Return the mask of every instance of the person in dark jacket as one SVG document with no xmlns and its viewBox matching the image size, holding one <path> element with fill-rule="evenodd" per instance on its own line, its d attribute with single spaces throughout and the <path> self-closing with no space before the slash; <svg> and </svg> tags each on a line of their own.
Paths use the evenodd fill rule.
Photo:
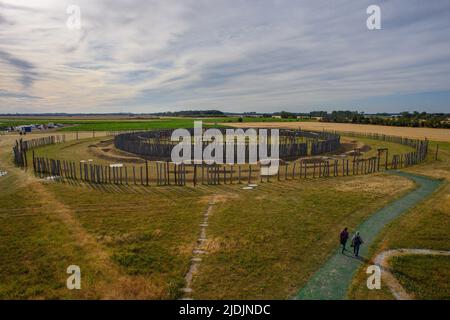
<svg viewBox="0 0 450 320">
<path fill-rule="evenodd" d="M 364 243 L 359 233 L 360 232 L 356 232 L 352 239 L 352 246 L 354 250 L 354 254 L 357 258 L 359 254 L 360 245 Z"/>
<path fill-rule="evenodd" d="M 343 254 L 346 250 L 346 244 L 349 237 L 348 228 L 346 227 L 340 234 L 340 242 L 342 246 L 342 252 Z"/>
</svg>

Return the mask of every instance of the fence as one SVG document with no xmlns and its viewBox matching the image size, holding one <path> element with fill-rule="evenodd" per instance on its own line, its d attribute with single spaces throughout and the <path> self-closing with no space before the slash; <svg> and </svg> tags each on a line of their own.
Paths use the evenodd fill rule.
<svg viewBox="0 0 450 320">
<path fill-rule="evenodd" d="M 388 149 L 378 149 L 378 155 L 367 158 L 363 158 L 360 153 L 354 153 L 353 158 L 346 158 L 339 156 L 303 158 L 292 161 L 281 161 L 278 170 L 275 175 L 265 175 L 261 164 L 226 165 L 220 164 L 207 164 L 203 162 L 177 164 L 167 161 L 146 161 L 144 165 L 133 165 L 115 164 L 109 165 L 85 161 L 80 162 L 67 160 L 52 159 L 35 155 L 34 148 L 50 144 L 65 142 L 65 137 L 51 136 L 53 137 L 40 138 L 27 141 L 19 140 L 14 147 L 15 161 L 18 165 L 28 166 L 26 152 L 33 149 L 32 163 L 34 172 L 39 178 L 47 178 L 78 181 L 95 184 L 158 186 L 176 185 L 183 186 L 191 182 L 193 186 L 200 185 L 215 185 L 240 183 L 270 182 L 272 180 L 297 180 L 326 177 L 334 177 L 369 174 L 390 169 L 399 169 L 420 163 L 426 159 L 428 152 L 428 141 L 403 138 L 397 140 L 407 145 L 416 147 L 414 151 L 403 154 L 395 154 L 389 159 Z M 320 141 L 319 133 L 314 136 L 310 135 L 312 145 Z M 381 139 L 385 141 L 392 141 L 390 136 L 377 135 L 372 137 Z M 295 139 L 295 133 L 286 135 L 284 139 Z M 331 141 L 333 137 L 327 134 L 326 141 Z"/>
<path fill-rule="evenodd" d="M 308 155 L 308 141 L 311 145 L 311 155 L 316 155 L 331 152 L 337 150 L 340 145 L 340 139 L 339 135 L 332 133 L 317 133 L 298 130 L 279 129 L 279 158 L 289 160 Z M 157 160 L 170 160 L 172 150 L 178 142 L 169 140 L 173 131 L 174 130 L 165 129 L 158 130 L 124 133 L 115 135 L 114 142 L 116 148 L 150 159 Z M 245 141 L 231 144 L 233 145 L 235 158 L 239 152 L 248 155 L 251 148 L 254 148 L 259 157 L 259 144 L 256 142 Z M 227 155 L 227 148 L 232 147 L 224 142 L 222 152 Z M 202 141 L 202 152 L 209 143 Z M 191 145 L 191 155 L 194 155 L 194 142 Z M 255 131 L 259 137 L 259 130 L 268 130 L 266 129 L 250 129 Z M 222 134 L 226 134 L 226 129 L 218 129 Z M 192 137 L 194 133 L 193 129 L 188 129 Z M 244 131 L 248 129 L 240 129 Z"/>
<path fill-rule="evenodd" d="M 13 148 L 14 160 L 15 164 L 21 167 L 28 167 L 27 158 L 27 152 L 34 149 L 42 146 L 65 142 L 65 135 L 60 136 L 50 136 L 42 137 L 24 141 L 23 139 L 17 140 Z"/>
<path fill-rule="evenodd" d="M 328 133 L 338 134 L 342 136 L 355 137 L 365 138 L 370 139 L 383 141 L 396 143 L 408 146 L 415 148 L 417 147 L 425 141 L 429 140 L 424 140 L 414 139 L 397 136 L 373 133 L 364 133 L 344 131 L 323 131 Z M 427 144 L 428 147 L 428 141 Z"/>
<path fill-rule="evenodd" d="M 171 185 L 184 186 L 191 182 L 193 186 L 200 185 L 215 185 L 241 183 L 269 182 L 271 181 L 312 179 L 316 178 L 365 175 L 390 169 L 399 169 L 419 163 L 425 159 L 427 149 L 423 148 L 414 152 L 398 155 L 393 155 L 390 162 L 384 160 L 379 151 L 378 156 L 363 158 L 358 155 L 351 158 L 320 157 L 299 159 L 291 162 L 282 161 L 275 175 L 264 175 L 262 170 L 263 166 L 259 164 L 232 165 L 222 164 L 190 163 L 177 164 L 166 161 L 146 161 L 145 165 L 107 165 L 84 161 L 77 163 L 73 161 L 50 159 L 39 157 L 33 157 L 33 166 L 35 174 L 42 178 L 49 177 L 61 179 L 76 180 L 96 184 L 134 185 L 151 186 L 167 186 Z"/>
</svg>

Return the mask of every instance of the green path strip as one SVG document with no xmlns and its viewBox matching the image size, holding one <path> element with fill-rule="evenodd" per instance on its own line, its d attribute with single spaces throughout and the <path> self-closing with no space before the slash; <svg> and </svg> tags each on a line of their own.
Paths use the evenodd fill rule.
<svg viewBox="0 0 450 320">
<path fill-rule="evenodd" d="M 364 242 L 360 249 L 360 258 L 356 258 L 349 252 L 341 254 L 341 248 L 337 249 L 335 254 L 327 261 L 299 292 L 295 299 L 324 300 L 335 300 L 344 299 L 353 277 L 357 269 L 365 262 L 369 247 L 372 245 L 374 240 L 383 227 L 413 207 L 432 193 L 441 183 L 441 181 L 398 171 L 392 171 L 388 173 L 399 175 L 411 179 L 417 183 L 418 187 L 414 190 L 384 207 L 372 215 L 359 226 L 357 228 L 363 238 Z"/>
</svg>

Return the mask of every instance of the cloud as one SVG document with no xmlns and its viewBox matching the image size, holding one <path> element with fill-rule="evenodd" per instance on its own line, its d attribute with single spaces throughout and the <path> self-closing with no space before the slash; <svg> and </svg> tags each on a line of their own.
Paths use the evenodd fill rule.
<svg viewBox="0 0 450 320">
<path fill-rule="evenodd" d="M 26 94 L 18 92 L 11 92 L 3 90 L 0 90 L 0 97 L 3 98 L 8 98 L 27 99 L 40 99 L 40 97 L 33 96 Z"/>
<path fill-rule="evenodd" d="M 445 0 L 424 3 L 417 0 L 381 1 L 382 30 L 370 31 L 366 28 L 366 9 L 372 1 L 282 1 L 207 0 L 97 1 L 80 0 L 77 4 L 81 7 L 81 30 L 68 30 L 66 7 L 73 2 L 62 0 L 48 0 L 35 3 L 23 0 L 0 1 L 1 16 L 10 26 L 0 29 L 0 57 L 5 67 L 0 73 L 0 90 L 42 98 L 16 101 L 13 97 L 1 96 L 0 112 L 19 112 L 24 108 L 35 108 L 36 112 L 45 111 L 79 112 L 118 111 L 152 112 L 170 109 L 215 107 L 228 111 L 276 111 L 282 109 L 298 111 L 346 105 L 353 107 L 373 106 L 373 100 L 379 101 L 379 111 L 392 111 L 406 107 L 396 100 L 380 97 L 450 91 L 450 43 L 448 33 L 450 25 L 450 3 Z M 444 110 L 449 108 L 444 99 L 434 99 L 432 108 Z"/>
<path fill-rule="evenodd" d="M 35 75 L 34 68 L 33 64 L 29 63 L 29 62 L 19 58 L 13 56 L 7 52 L 0 50 L 0 59 L 16 68 L 21 74 L 20 78 L 20 82 L 25 89 L 32 85 Z"/>
</svg>

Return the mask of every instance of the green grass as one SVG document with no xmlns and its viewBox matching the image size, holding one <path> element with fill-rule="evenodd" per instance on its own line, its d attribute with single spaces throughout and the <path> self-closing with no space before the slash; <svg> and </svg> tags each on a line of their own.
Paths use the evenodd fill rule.
<svg viewBox="0 0 450 320">
<path fill-rule="evenodd" d="M 56 184 L 50 186 L 52 192 L 74 212 L 77 219 L 88 233 L 92 235 L 111 252 L 111 259 L 116 264 L 127 274 L 133 276 L 142 276 L 147 281 L 157 284 L 161 291 L 160 297 L 156 295 L 152 298 L 177 298 L 180 293 L 179 289 L 184 285 L 184 275 L 188 268 L 192 250 L 196 240 L 201 216 L 206 206 L 203 200 L 203 193 L 199 190 L 182 190 L 178 188 L 162 190 L 152 190 L 144 188 L 126 189 L 121 190 L 116 188 L 94 190 L 84 187 L 63 186 Z M 102 201 L 98 202 L 101 197 Z"/>
<path fill-rule="evenodd" d="M 74 120 L 58 119 L 40 120 L 31 119 L 27 120 L 23 119 L 18 120 L 0 119 L 0 126 L 14 126 L 32 124 L 46 124 L 50 122 L 67 125 L 57 131 L 67 132 L 74 131 L 113 131 L 136 130 L 158 129 L 167 128 L 189 128 L 193 127 L 194 119 L 188 118 L 165 118 L 163 119 L 135 120 L 124 120 L 120 119 L 116 120 Z M 223 118 L 200 118 L 194 120 L 200 120 L 204 122 L 205 126 L 212 125 L 217 122 L 220 122 L 224 120 Z"/>
<path fill-rule="evenodd" d="M 338 237 L 340 230 L 347 226 L 352 230 L 369 214 L 412 185 L 402 178 L 383 176 L 354 177 L 333 179 L 322 179 L 289 183 L 274 183 L 262 184 L 255 190 L 228 194 L 229 200 L 220 203 L 214 207 L 207 232 L 209 240 L 206 244 L 206 249 L 209 253 L 203 258 L 199 274 L 193 279 L 194 299 L 284 299 L 292 297 L 297 291 L 331 254 L 338 245 Z M 385 183 L 389 184 L 389 188 L 378 188 Z"/>
<path fill-rule="evenodd" d="M 199 274 L 194 278 L 195 298 L 286 298 L 293 294 L 324 261 L 336 245 L 336 235 L 343 226 L 356 226 L 365 216 L 408 187 L 403 179 L 377 175 L 372 176 L 266 183 L 251 192 L 241 190 L 239 185 L 214 187 L 180 188 L 174 187 L 92 186 L 74 183 L 48 183 L 35 190 L 37 198 L 43 190 L 54 198 L 46 208 L 40 208 L 32 197 L 26 209 L 41 219 L 43 213 L 52 212 L 59 219 L 59 210 L 51 206 L 56 202 L 62 204 L 85 233 L 92 237 L 107 254 L 108 268 L 118 269 L 118 277 L 125 279 L 111 289 L 103 278 L 113 277 L 114 272 L 101 271 L 104 265 L 91 256 L 82 261 L 78 257 L 90 252 L 90 247 L 80 246 L 80 255 L 72 249 L 58 248 L 58 244 L 68 242 L 67 247 L 77 246 L 77 239 L 56 239 L 52 242 L 55 249 L 46 248 L 36 252 L 36 247 L 48 231 L 66 237 L 64 230 L 72 227 L 63 223 L 55 224 L 61 231 L 48 230 L 44 220 L 23 219 L 23 233 L 31 227 L 41 231 L 39 237 L 28 238 L 12 251 L 3 250 L 10 265 L 9 273 L 2 276 L 17 286 L 1 290 L 2 297 L 11 297 L 26 281 L 19 264 L 12 261 L 23 261 L 22 253 L 29 250 L 34 253 L 32 262 L 44 259 L 30 274 L 45 272 L 44 264 L 56 266 L 58 270 L 72 260 L 81 261 L 83 275 L 91 279 L 82 293 L 88 297 L 104 297 L 106 292 L 115 291 L 115 297 L 176 298 L 180 295 L 179 289 L 184 285 L 183 277 L 188 268 L 192 250 L 199 232 L 199 223 L 207 203 L 207 198 L 213 194 L 224 200 L 214 208 L 207 234 L 210 240 L 209 251 L 201 265 Z M 61 158 L 93 158 L 86 150 L 87 146 L 103 138 L 97 138 L 38 148 L 36 153 Z M 72 297 L 73 292 L 66 293 L 63 280 L 50 279 L 46 282 L 35 281 L 27 284 L 28 288 L 40 287 L 43 297 Z M 12 232 L 0 240 L 6 244 L 21 240 Z M 14 201 L 18 197 L 13 194 L 10 206 L 21 211 L 22 205 Z M 50 288 L 56 281 L 61 287 L 53 293 Z M 36 294 L 26 293 L 20 297 L 35 298 Z M 21 189 L 20 193 L 28 194 L 28 189 Z M 381 187 L 389 180 L 389 188 Z M 102 290 L 95 287 L 100 281 Z M 9 209 L 1 213 L 9 215 Z"/>
<path fill-rule="evenodd" d="M 171 118 L 132 120 L 119 119 L 115 120 L 76 120 L 52 118 L 46 119 L 36 119 L 32 118 L 9 119 L 0 119 L 0 127 L 15 126 L 33 124 L 47 124 L 51 122 L 68 125 L 58 130 L 63 132 L 78 131 L 117 131 L 136 130 L 159 129 L 165 128 L 169 129 L 180 128 L 192 128 L 194 120 L 199 121 L 203 121 L 204 126 L 208 126 L 223 127 L 217 123 L 229 123 L 238 122 L 239 117 L 194 118 L 182 118 L 184 117 Z M 306 121 L 302 119 L 285 119 L 263 118 L 244 117 L 242 122 L 291 122 Z"/>
<path fill-rule="evenodd" d="M 192 250 L 196 240 L 201 216 L 206 206 L 205 192 L 200 188 L 166 188 L 162 189 L 138 187 L 114 186 L 101 187 L 63 183 L 43 182 L 28 178 L 27 173 L 10 165 L 11 155 L 2 148 L 0 154 L 0 168 L 8 170 L 8 175 L 0 178 L 0 256 L 0 298 L 25 299 L 52 298 L 71 299 L 126 298 L 155 299 L 176 299 L 180 293 L 179 289 L 184 285 L 184 275 L 188 268 Z M 66 287 L 66 268 L 72 264 L 80 265 L 82 277 L 82 289 L 70 291 Z"/>
<path fill-rule="evenodd" d="M 446 300 L 450 299 L 450 257 L 446 256 L 423 255 L 412 255 L 410 256 L 401 256 L 393 257 L 390 263 L 394 275 L 405 289 L 408 292 L 414 293 L 416 299 L 427 300 L 433 299 L 438 300 Z"/>
<path fill-rule="evenodd" d="M 199 189 L 168 188 L 163 190 L 140 188 L 105 188 L 93 189 L 86 185 L 79 186 L 60 183 L 21 182 L 23 173 L 12 171 L 0 180 L 0 254 L 0 298 L 25 299 L 86 298 L 93 299 L 109 297 L 120 298 L 173 299 L 179 296 L 179 290 L 184 284 L 184 275 L 187 270 L 202 214 L 206 206 L 203 192 Z M 72 264 L 79 265 L 82 273 L 82 290 L 69 291 L 66 287 L 66 268 Z M 99 258 L 98 250 L 92 247 L 97 246 L 106 253 L 106 258 Z"/>
<path fill-rule="evenodd" d="M 94 264 L 89 261 L 86 251 L 78 243 L 72 229 L 63 223 L 58 215 L 54 213 L 52 205 L 41 198 L 39 194 L 31 189 L 16 185 L 17 176 L 11 171 L 6 179 L 0 179 L 0 224 L 0 250 L 1 254 L 0 265 L 0 299 L 14 299 L 45 298 L 50 299 L 73 298 L 99 298 L 98 294 L 94 289 L 94 281 L 99 283 L 111 280 Z M 71 291 L 66 288 L 66 280 L 68 276 L 65 269 L 72 264 L 80 265 L 82 269 L 82 291 L 75 290 Z M 97 274 L 95 279 L 89 274 Z"/>
<path fill-rule="evenodd" d="M 364 153 L 364 158 L 370 157 L 379 155 L 377 149 L 384 148 L 388 148 L 389 150 L 388 157 L 389 155 L 389 162 L 394 154 L 404 154 L 415 150 L 412 147 L 391 142 L 384 141 L 365 138 L 358 138 L 343 136 L 343 141 L 357 141 L 360 143 L 370 146 L 370 150 Z"/>
<path fill-rule="evenodd" d="M 392 223 L 381 233 L 376 242 L 371 248 L 371 257 L 384 250 L 402 248 L 410 248 L 444 250 L 448 250 L 450 243 L 450 239 L 448 236 L 450 229 L 450 143 L 436 142 L 430 141 L 430 149 L 433 151 L 438 143 L 440 149 L 438 161 L 434 161 L 434 154 L 431 154 L 428 161 L 422 164 L 410 167 L 404 170 L 417 174 L 422 174 L 428 176 L 445 180 L 442 186 L 431 196 L 397 220 Z M 352 299 L 393 299 L 394 297 L 386 290 L 368 290 L 365 284 L 367 278 L 364 267 L 355 276 L 352 286 L 349 291 L 348 297 Z M 426 266 L 418 266 L 417 272 L 423 271 L 421 279 L 432 278 L 431 273 L 426 270 Z M 450 292 L 448 288 L 440 294 L 450 297 Z M 422 284 L 416 284 L 426 286 L 426 282 Z M 411 293 L 416 294 L 412 290 Z"/>
<path fill-rule="evenodd" d="M 0 194 L 0 254 L 0 298 L 106 298 L 111 291 L 113 297 L 165 299 L 179 297 L 184 275 L 188 268 L 193 246 L 200 230 L 199 224 L 210 196 L 217 195 L 219 202 L 214 206 L 207 231 L 208 247 L 198 273 L 194 278 L 194 298 L 291 298 L 337 247 L 337 235 L 343 226 L 354 227 L 372 212 L 412 186 L 406 180 L 398 177 L 379 175 L 265 183 L 255 190 L 245 191 L 238 185 L 228 186 L 185 188 L 173 187 L 93 186 L 82 184 L 34 182 L 30 185 L 19 183 L 27 175 L 18 171 L 0 179 L 2 190 L 10 190 Z M 39 148 L 36 152 L 60 159 L 82 159 L 95 158 L 86 151 L 87 146 L 103 138 L 98 138 Z M 65 269 L 70 264 L 81 264 L 84 289 L 79 292 L 69 291 L 65 288 Z M 80 243 L 80 231 L 90 236 L 107 255 L 106 262 L 97 258 L 91 245 Z M 61 214 L 61 206 L 74 221 L 66 221 Z M 10 152 L 4 152 L 0 160 L 6 163 L 10 160 Z M 25 212 L 27 216 L 20 217 L 16 214 Z"/>
</svg>

